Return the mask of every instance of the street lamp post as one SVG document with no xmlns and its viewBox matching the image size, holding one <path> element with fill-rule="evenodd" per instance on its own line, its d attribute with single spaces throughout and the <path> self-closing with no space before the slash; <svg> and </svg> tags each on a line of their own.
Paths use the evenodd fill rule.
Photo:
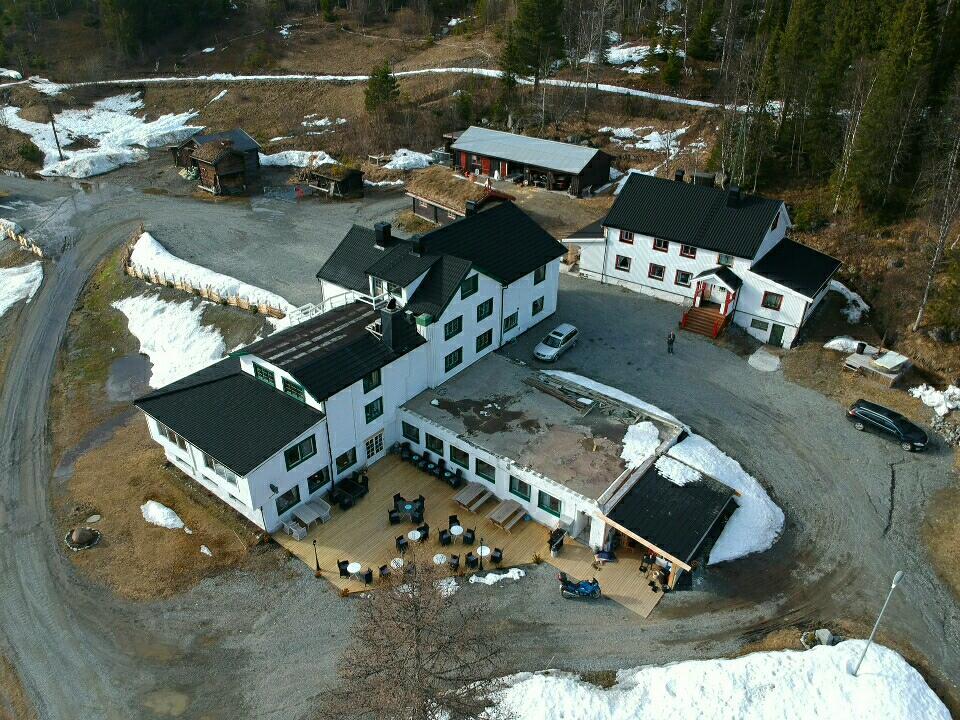
<svg viewBox="0 0 960 720">
<path fill-rule="evenodd" d="M 482 537 L 480 539 L 480 545 L 478 549 L 478 553 L 479 557 L 479 570 L 482 571 L 483 569 L 483 556 L 482 552 L 480 552 L 479 548 L 484 547 L 484 541 Z"/>
<path fill-rule="evenodd" d="M 314 538 L 312 542 L 315 555 L 315 573 L 319 575 L 320 570 L 317 547 L 317 540 Z"/>
<path fill-rule="evenodd" d="M 894 591 L 903 577 L 903 571 L 897 571 L 891 583 L 890 589 L 878 615 L 877 619 L 874 625 L 871 633 L 861 655 L 853 671 L 853 675 L 857 676 L 861 665 L 869 648 L 873 641 L 881 620 Z"/>
</svg>

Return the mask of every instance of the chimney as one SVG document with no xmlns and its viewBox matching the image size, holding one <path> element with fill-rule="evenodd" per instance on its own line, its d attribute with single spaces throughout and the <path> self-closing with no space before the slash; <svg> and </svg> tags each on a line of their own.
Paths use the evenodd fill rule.
<svg viewBox="0 0 960 720">
<path fill-rule="evenodd" d="M 728 189 L 727 206 L 733 208 L 738 207 L 741 199 L 740 186 L 731 184 Z"/>
<path fill-rule="evenodd" d="M 716 177 L 714 173 L 702 172 L 694 172 L 692 176 L 693 184 L 708 187 L 715 187 L 715 183 Z"/>
<path fill-rule="evenodd" d="M 384 222 L 378 222 L 374 225 L 375 239 L 376 246 L 382 249 L 387 247 L 391 241 L 391 224 Z"/>
<path fill-rule="evenodd" d="M 676 182 L 684 182 L 684 177 L 685 173 L 683 169 L 679 169 L 675 171 L 675 176 L 674 178 Z"/>
<path fill-rule="evenodd" d="M 381 307 L 380 316 L 380 326 L 383 342 L 389 351 L 396 351 L 400 344 L 399 338 L 402 329 L 399 314 L 400 309 L 396 299 L 392 297 L 382 309 Z"/>
<path fill-rule="evenodd" d="M 421 235 L 417 234 L 419 235 L 415 235 L 411 238 L 412 242 L 412 246 L 411 251 L 413 255 L 417 257 L 421 257 L 425 254 L 425 250 L 422 239 Z"/>
<path fill-rule="evenodd" d="M 477 210 L 477 201 L 473 200 L 466 200 L 465 203 L 465 216 L 470 216 L 476 214 Z"/>
</svg>

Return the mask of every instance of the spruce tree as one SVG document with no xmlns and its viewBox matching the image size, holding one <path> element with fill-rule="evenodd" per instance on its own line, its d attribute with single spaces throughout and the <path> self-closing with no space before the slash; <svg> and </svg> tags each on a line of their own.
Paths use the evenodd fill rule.
<svg viewBox="0 0 960 720">
<path fill-rule="evenodd" d="M 373 114 L 393 106 L 399 98 L 399 85 L 391 70 L 389 63 L 385 61 L 372 71 L 365 91 L 365 107 L 368 113 Z"/>
<path fill-rule="evenodd" d="M 713 60 L 716 54 L 716 45 L 713 35 L 713 27 L 719 14 L 716 3 L 711 0 L 707 0 L 701 10 L 694 29 L 689 38 L 687 48 L 687 52 L 690 57 L 699 60 Z"/>
<path fill-rule="evenodd" d="M 534 76 L 534 87 L 539 86 L 539 81 L 555 61 L 563 57 L 564 47 L 560 24 L 563 11 L 563 0 L 518 0 L 517 15 L 510 28 L 501 58 L 501 68 L 506 76 Z"/>
</svg>

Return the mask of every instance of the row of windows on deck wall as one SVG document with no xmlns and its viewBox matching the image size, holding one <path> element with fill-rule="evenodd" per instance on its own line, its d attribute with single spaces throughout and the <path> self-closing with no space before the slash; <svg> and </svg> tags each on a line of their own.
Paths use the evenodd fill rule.
<svg viewBox="0 0 960 720">
<path fill-rule="evenodd" d="M 468 471 L 471 469 L 470 454 L 454 444 L 446 443 L 441 439 L 429 433 L 424 433 L 424 444 L 426 449 L 442 457 L 446 455 L 452 463 Z M 537 490 L 537 504 L 539 508 L 557 516 L 561 514 L 561 501 L 542 490 Z M 512 475 L 510 477 L 509 492 L 528 502 L 532 499 L 532 488 L 528 483 Z M 496 481 L 496 467 L 479 458 L 474 458 L 473 470 L 476 475 L 492 483 Z M 402 433 L 404 438 L 418 445 L 421 441 L 421 430 L 414 424 L 402 420 Z M 445 453 L 445 443 L 448 451 Z"/>
</svg>

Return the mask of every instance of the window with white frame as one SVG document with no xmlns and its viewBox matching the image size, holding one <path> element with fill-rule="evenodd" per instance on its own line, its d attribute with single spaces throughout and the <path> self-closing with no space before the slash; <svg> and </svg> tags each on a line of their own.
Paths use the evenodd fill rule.
<svg viewBox="0 0 960 720">
<path fill-rule="evenodd" d="M 420 431 L 418 427 L 402 420 L 402 434 L 404 438 L 413 442 L 419 444 L 420 440 Z"/>
<path fill-rule="evenodd" d="M 284 456 L 286 467 L 288 471 L 297 466 L 316 454 L 316 444 L 314 435 L 311 435 L 284 451 Z"/>
<path fill-rule="evenodd" d="M 330 481 L 330 475 L 329 466 L 326 466 L 307 478 L 308 493 L 312 495 L 323 488 Z"/>
<path fill-rule="evenodd" d="M 238 486 L 238 476 L 208 454 L 203 452 L 203 462 L 205 467 L 209 469 L 215 474 L 233 486 Z"/>
<path fill-rule="evenodd" d="M 357 463 L 357 455 L 356 448 L 352 448 L 336 458 L 336 464 L 337 474 L 341 473 L 352 466 Z"/>
<path fill-rule="evenodd" d="M 477 475 L 491 482 L 495 482 L 496 476 L 496 471 L 494 466 L 478 458 L 475 461 L 475 471 Z"/>
<path fill-rule="evenodd" d="M 690 258 L 691 259 L 696 258 L 697 252 L 697 248 L 691 245 L 681 244 L 680 255 L 686 258 Z"/>
<path fill-rule="evenodd" d="M 187 443 L 183 437 L 165 425 L 157 421 L 158 431 L 163 437 L 183 451 L 187 452 Z"/>
<path fill-rule="evenodd" d="M 384 448 L 384 433 L 381 431 L 372 436 L 365 441 L 365 445 L 366 455 L 368 459 L 376 456 L 383 452 Z"/>
<path fill-rule="evenodd" d="M 383 397 L 379 397 L 364 406 L 366 423 L 372 422 L 383 415 Z"/>
</svg>

